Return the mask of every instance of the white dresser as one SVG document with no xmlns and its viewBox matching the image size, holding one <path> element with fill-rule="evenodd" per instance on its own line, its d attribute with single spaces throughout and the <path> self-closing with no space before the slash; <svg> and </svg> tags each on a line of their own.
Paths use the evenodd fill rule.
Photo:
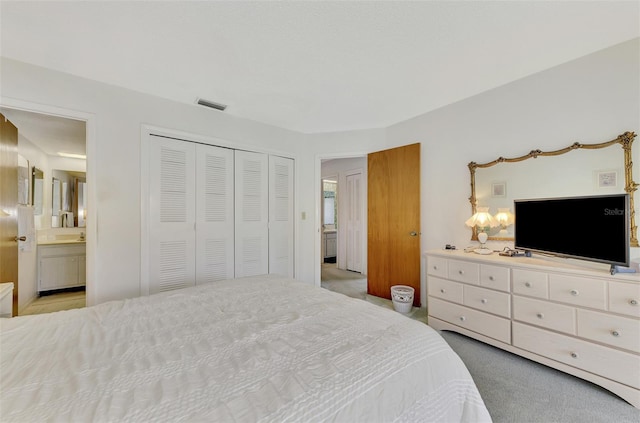
<svg viewBox="0 0 640 423">
<path fill-rule="evenodd" d="M 502 257 L 496 253 L 486 256 L 454 250 L 434 250 L 426 253 L 427 263 L 428 324 L 437 329 L 455 331 L 600 385 L 618 395 L 640 409 L 640 274 L 610 274 L 607 265 L 550 258 Z"/>
</svg>

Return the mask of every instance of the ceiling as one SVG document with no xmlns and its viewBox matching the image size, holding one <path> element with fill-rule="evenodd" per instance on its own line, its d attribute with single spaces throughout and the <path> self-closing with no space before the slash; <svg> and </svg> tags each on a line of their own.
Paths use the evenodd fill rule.
<svg viewBox="0 0 640 423">
<path fill-rule="evenodd" d="M 274 2 L 217 1 L 113 2 L 0 2 L 1 54 L 6 57 L 193 105 L 198 97 L 229 105 L 224 113 L 302 132 L 314 133 L 385 127 L 621 42 L 640 36 L 640 6 L 638 1 L 513 1 L 501 2 L 479 1 Z"/>
</svg>

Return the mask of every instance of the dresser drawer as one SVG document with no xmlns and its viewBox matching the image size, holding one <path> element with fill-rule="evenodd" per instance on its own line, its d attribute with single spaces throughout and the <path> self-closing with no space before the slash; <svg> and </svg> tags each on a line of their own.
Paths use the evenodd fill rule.
<svg viewBox="0 0 640 423">
<path fill-rule="evenodd" d="M 475 263 L 455 260 L 448 260 L 448 277 L 453 280 L 466 283 L 474 284 L 479 285 L 479 264 Z"/>
<path fill-rule="evenodd" d="M 506 293 L 498 292 L 487 289 L 467 285 L 463 287 L 464 297 L 463 304 L 476 309 L 508 318 L 510 318 L 511 313 L 510 302 L 510 295 Z"/>
<path fill-rule="evenodd" d="M 505 267 L 486 265 L 482 264 L 480 267 L 480 285 L 489 288 L 506 292 L 510 292 L 510 274 L 509 269 Z"/>
<path fill-rule="evenodd" d="M 616 313 L 625 314 L 631 316 L 640 317 L 640 284 L 636 283 L 630 283 L 614 282 L 612 281 L 608 283 L 609 287 L 609 311 Z"/>
<path fill-rule="evenodd" d="M 462 304 L 463 300 L 463 289 L 462 284 L 430 276 L 428 279 L 428 295 L 440 298 L 446 300 Z"/>
<path fill-rule="evenodd" d="M 513 293 L 518 294 L 547 299 L 549 298 L 548 277 L 548 273 L 518 269 L 513 269 Z"/>
<path fill-rule="evenodd" d="M 549 295 L 550 299 L 561 302 L 587 307 L 605 310 L 607 305 L 606 296 L 607 283 L 603 280 L 593 279 L 584 277 L 550 274 L 549 279 Z"/>
<path fill-rule="evenodd" d="M 447 259 L 438 257 L 429 256 L 427 260 L 427 274 L 445 278 L 447 277 Z"/>
<path fill-rule="evenodd" d="M 551 303 L 544 301 L 521 297 L 517 296 L 513 296 L 513 318 L 516 320 L 574 335 L 576 334 L 576 312 L 575 308 L 563 305 Z"/>
<path fill-rule="evenodd" d="M 579 309 L 577 317 L 578 321 L 578 336 L 635 352 L 640 354 L 640 321 L 635 319 L 609 315 L 602 313 Z"/>
<path fill-rule="evenodd" d="M 513 322 L 513 345 L 517 347 L 549 358 L 566 364 L 636 388 L 640 388 L 640 356 L 633 354 L 562 335 L 516 322 Z"/>
<path fill-rule="evenodd" d="M 511 324 L 510 320 L 495 316 L 465 307 L 446 302 L 429 296 L 429 303 L 428 305 L 429 315 L 439 319 L 470 330 L 506 343 L 510 343 L 511 339 Z"/>
</svg>

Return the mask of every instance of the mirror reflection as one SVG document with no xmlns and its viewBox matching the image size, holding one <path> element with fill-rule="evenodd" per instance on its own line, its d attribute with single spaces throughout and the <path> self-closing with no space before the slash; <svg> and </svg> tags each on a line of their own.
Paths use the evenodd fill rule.
<svg viewBox="0 0 640 423">
<path fill-rule="evenodd" d="M 77 171 L 61 170 L 52 170 L 52 215 L 51 228 L 70 227 L 86 227 L 86 173 Z"/>
<path fill-rule="evenodd" d="M 499 224 L 485 228 L 490 239 L 499 240 L 512 240 L 514 236 L 513 227 L 513 203 L 515 199 L 543 198 L 600 195 L 631 192 L 631 220 L 630 224 L 632 245 L 637 242 L 633 209 L 633 192 L 637 187 L 632 178 L 631 147 L 635 133 L 627 132 L 614 140 L 599 144 L 582 144 L 576 143 L 564 149 L 546 153 L 535 149 L 527 155 L 511 159 L 500 158 L 485 164 L 470 163 L 472 193 L 469 199 L 472 205 L 472 214 L 476 212 L 478 207 L 488 207 L 491 215 L 495 217 Z M 477 229 L 474 228 L 473 239 L 477 239 Z"/>
<path fill-rule="evenodd" d="M 34 208 L 34 215 L 38 215 L 38 216 L 43 214 L 43 206 L 44 184 L 44 175 L 43 171 L 34 166 L 32 169 L 32 204 Z"/>
</svg>

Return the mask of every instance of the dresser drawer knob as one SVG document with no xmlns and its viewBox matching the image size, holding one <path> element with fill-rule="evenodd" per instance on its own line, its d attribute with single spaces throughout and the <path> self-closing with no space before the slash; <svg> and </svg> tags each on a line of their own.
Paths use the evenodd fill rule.
<svg viewBox="0 0 640 423">
<path fill-rule="evenodd" d="M 459 270 L 458 272 L 461 276 L 462 274 L 463 276 L 464 272 L 463 270 Z"/>
<path fill-rule="evenodd" d="M 489 301 L 486 299 L 481 299 L 481 303 L 484 304 L 485 304 Z"/>
<path fill-rule="evenodd" d="M 575 352 L 571 352 L 570 354 L 573 359 L 578 358 L 578 354 Z"/>
<path fill-rule="evenodd" d="M 435 264 L 433 267 L 434 270 L 438 270 L 438 268 Z"/>
<path fill-rule="evenodd" d="M 530 282 L 526 282 L 524 283 L 525 287 L 526 287 L 528 288 L 532 286 Z"/>
<path fill-rule="evenodd" d="M 544 314 L 542 313 L 537 313 L 536 315 L 539 319 L 543 319 L 544 318 Z"/>
<path fill-rule="evenodd" d="M 576 296 L 580 295 L 579 294 L 579 291 L 574 289 L 573 289 L 570 291 L 571 295 Z"/>
<path fill-rule="evenodd" d="M 444 294 L 445 292 L 446 294 L 446 290 L 445 289 L 441 289 L 440 292 Z"/>
<path fill-rule="evenodd" d="M 614 330 L 611 332 L 612 336 L 616 337 L 620 336 L 620 333 L 616 330 Z"/>
<path fill-rule="evenodd" d="M 638 305 L 638 301 L 635 299 L 633 299 L 629 301 L 630 305 L 634 306 Z"/>
<path fill-rule="evenodd" d="M 466 319 L 466 317 L 464 316 L 460 316 L 459 320 L 464 322 Z"/>
<path fill-rule="evenodd" d="M 490 281 L 494 281 L 496 279 L 492 276 L 488 276 L 490 277 L 488 278 Z"/>
</svg>

